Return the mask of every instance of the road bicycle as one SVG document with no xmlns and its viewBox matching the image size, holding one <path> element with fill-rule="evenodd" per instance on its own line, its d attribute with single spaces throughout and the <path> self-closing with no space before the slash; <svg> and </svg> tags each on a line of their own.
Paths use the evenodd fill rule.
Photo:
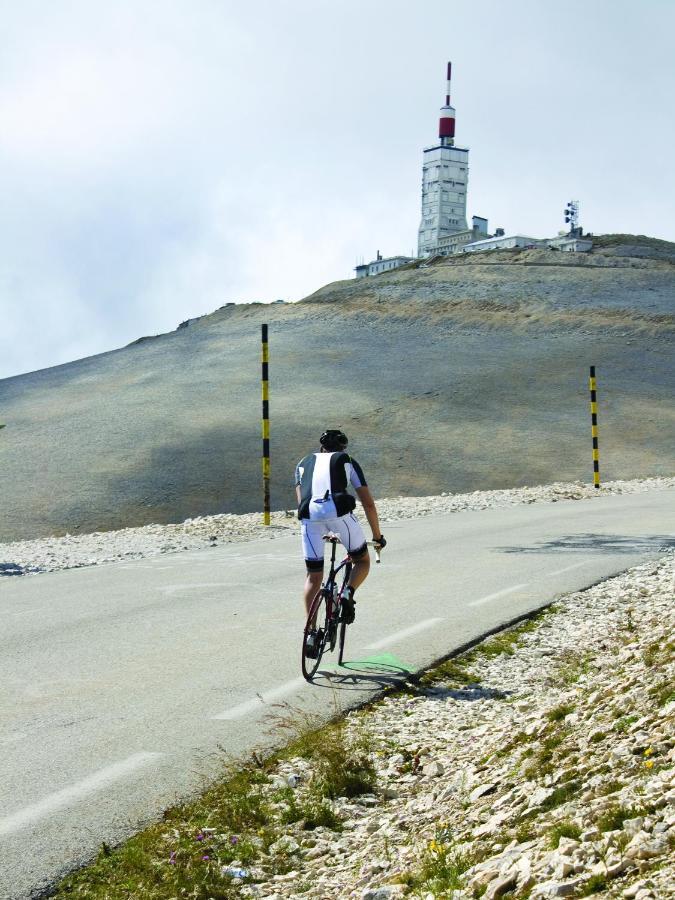
<svg viewBox="0 0 675 900">
<path fill-rule="evenodd" d="M 323 655 L 326 650 L 333 651 L 338 645 L 338 664 L 342 666 L 347 624 L 342 599 L 342 594 L 350 576 L 353 564 L 351 557 L 347 555 L 336 567 L 336 548 L 339 541 L 337 534 L 324 535 L 323 540 L 331 544 L 331 558 L 328 576 L 312 601 L 304 629 L 302 649 L 302 672 L 306 680 L 311 681 L 320 664 Z M 380 561 L 379 549 L 376 547 L 376 562 Z M 341 585 L 337 586 L 341 575 Z"/>
</svg>

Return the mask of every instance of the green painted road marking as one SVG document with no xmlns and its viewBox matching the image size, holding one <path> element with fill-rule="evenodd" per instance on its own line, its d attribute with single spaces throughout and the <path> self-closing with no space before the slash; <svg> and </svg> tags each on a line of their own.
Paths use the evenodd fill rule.
<svg viewBox="0 0 675 900">
<path fill-rule="evenodd" d="M 341 668 L 354 669 L 362 668 L 366 666 L 375 667 L 379 666 L 393 668 L 408 673 L 412 673 L 413 669 L 393 654 L 387 652 L 374 655 L 361 659 L 344 661 Z"/>
</svg>

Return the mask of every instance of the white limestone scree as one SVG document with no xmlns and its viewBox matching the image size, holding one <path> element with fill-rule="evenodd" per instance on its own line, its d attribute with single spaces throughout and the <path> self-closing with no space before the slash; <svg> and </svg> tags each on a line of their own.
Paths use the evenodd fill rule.
<svg viewBox="0 0 675 900">
<path fill-rule="evenodd" d="M 438 143 L 424 149 L 422 184 L 422 216 L 418 234 L 418 257 L 429 256 L 438 245 L 441 239 L 457 232 L 468 230 L 466 215 L 469 161 L 469 150 L 455 146 L 455 111 L 450 102 L 451 63 L 448 63 L 446 102 L 440 110 Z"/>
</svg>

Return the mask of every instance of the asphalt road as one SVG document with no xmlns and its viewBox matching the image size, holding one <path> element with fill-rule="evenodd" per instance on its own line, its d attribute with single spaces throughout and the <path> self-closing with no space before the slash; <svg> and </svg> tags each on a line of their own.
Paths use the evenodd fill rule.
<svg viewBox="0 0 675 900">
<path fill-rule="evenodd" d="M 454 514 L 400 522 L 385 528 L 390 544 L 358 597 L 356 622 L 347 634 L 347 670 L 331 676 L 332 658 L 315 686 L 302 682 L 299 667 L 302 568 L 297 537 L 284 537 L 147 560 L 1 581 L 0 614 L 3 630 L 0 652 L 0 898 L 26 898 L 95 853 L 102 841 L 119 842 L 178 798 L 188 796 L 218 771 L 223 751 L 241 755 L 268 740 L 270 710 L 281 701 L 330 714 L 336 702 L 344 707 L 359 703 L 408 671 L 418 670 L 491 629 L 674 546 L 675 490 Z"/>
</svg>

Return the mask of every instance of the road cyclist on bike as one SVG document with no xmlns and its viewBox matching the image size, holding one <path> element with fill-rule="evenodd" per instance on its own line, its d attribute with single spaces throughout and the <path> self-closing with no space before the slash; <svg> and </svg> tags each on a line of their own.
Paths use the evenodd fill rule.
<svg viewBox="0 0 675 900">
<path fill-rule="evenodd" d="M 317 592 L 321 586 L 324 564 L 324 536 L 331 534 L 337 535 L 347 551 L 353 563 L 348 583 L 341 595 L 346 623 L 353 623 L 355 614 L 355 592 L 368 576 L 370 565 L 368 547 L 362 527 L 353 512 L 357 501 L 348 491 L 348 485 L 353 487 L 362 505 L 373 535 L 373 545 L 378 552 L 387 545 L 381 530 L 376 506 L 360 464 L 345 452 L 348 444 L 347 436 L 339 429 L 329 429 L 323 432 L 319 440 L 321 449 L 305 456 L 296 466 L 295 481 L 303 550 L 307 572 L 304 590 L 304 600 L 307 613 Z"/>
</svg>

